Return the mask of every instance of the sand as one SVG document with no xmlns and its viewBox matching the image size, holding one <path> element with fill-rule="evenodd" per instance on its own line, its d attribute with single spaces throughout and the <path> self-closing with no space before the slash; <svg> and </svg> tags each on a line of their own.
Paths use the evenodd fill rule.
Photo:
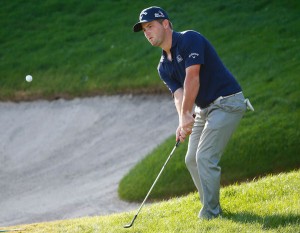
<svg viewBox="0 0 300 233">
<path fill-rule="evenodd" d="M 129 203 L 119 200 L 117 192 L 119 182 L 125 174 L 150 152 L 167 138 L 174 134 L 178 123 L 178 118 L 171 96 L 160 95 L 156 96 L 127 96 L 107 96 L 67 100 L 22 102 L 18 103 L 8 102 L 0 102 L 0 210 L 0 227 L 89 216 L 105 215 L 137 209 L 141 203 Z"/>
</svg>

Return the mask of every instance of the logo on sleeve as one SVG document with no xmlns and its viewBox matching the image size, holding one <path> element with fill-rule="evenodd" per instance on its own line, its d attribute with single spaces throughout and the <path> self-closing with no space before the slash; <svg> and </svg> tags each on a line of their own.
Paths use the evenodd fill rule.
<svg viewBox="0 0 300 233">
<path fill-rule="evenodd" d="M 198 56 L 200 55 L 197 53 L 192 53 L 189 55 L 189 59 L 191 56 L 193 59 L 197 57 Z"/>
<path fill-rule="evenodd" d="M 178 63 L 179 63 L 184 60 L 183 59 L 181 56 L 182 55 L 177 55 L 177 57 L 176 58 Z"/>
</svg>

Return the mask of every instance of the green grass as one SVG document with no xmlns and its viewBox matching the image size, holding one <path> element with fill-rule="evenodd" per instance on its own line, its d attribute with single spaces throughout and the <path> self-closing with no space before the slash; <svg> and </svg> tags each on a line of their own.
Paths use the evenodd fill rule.
<svg viewBox="0 0 300 233">
<path fill-rule="evenodd" d="M 135 7 L 128 7 L 128 1 L 102 1 L 88 0 L 84 1 L 72 0 L 60 1 L 56 0 L 34 1 L 13 1 L 3 0 L 0 12 L 1 17 L 0 24 L 1 29 L 0 34 L 0 100 L 17 100 L 41 98 L 49 98 L 83 96 L 101 94 L 112 94 L 128 92 L 138 93 L 149 91 L 158 91 L 163 88 L 155 73 L 154 53 L 148 53 L 151 49 L 141 37 L 132 33 L 131 28 L 137 19 L 138 10 L 142 6 L 136 2 Z M 26 74 L 31 74 L 34 82 L 27 84 L 24 79 Z M 147 67 L 147 63 L 140 60 L 142 56 L 151 60 L 152 67 Z"/>
<path fill-rule="evenodd" d="M 13 227 L 23 229 L 23 232 L 53 232 L 74 233 L 103 232 L 107 233 L 118 232 L 141 232 L 145 233 L 162 232 L 193 232 L 232 233 L 236 232 L 240 233 L 245 232 L 270 232 L 294 233 L 300 231 L 300 200 L 299 196 L 300 184 L 300 170 L 293 172 L 270 176 L 261 179 L 255 182 L 244 183 L 240 185 L 232 185 L 221 189 L 221 201 L 224 211 L 223 217 L 212 220 L 204 220 L 200 221 L 197 217 L 199 210 L 201 206 L 196 193 L 192 193 L 183 198 L 174 198 L 168 201 L 145 205 L 138 216 L 132 228 L 124 230 L 123 226 L 130 223 L 137 210 L 129 212 L 107 216 L 95 217 L 89 217 L 77 219 L 17 226 Z"/>
<path fill-rule="evenodd" d="M 140 10 L 150 5 L 141 1 L 136 1 L 128 5 L 128 1 L 124 0 L 113 1 L 105 0 L 101 1 L 89 0 L 84 1 L 74 0 L 16 1 L 3 0 L 0 12 L 0 100 L 13 100 L 83 96 L 101 94 L 161 92 L 167 90 L 159 79 L 156 69 L 161 49 L 153 49 L 145 39 L 142 33 L 133 33 L 130 28 L 137 21 Z M 169 11 L 175 30 L 195 29 L 204 34 L 214 45 L 226 64 L 239 80 L 244 88 L 246 93 L 255 98 L 255 103 L 268 97 L 268 92 L 275 93 L 266 87 L 280 79 L 286 85 L 291 85 L 296 92 L 296 84 L 295 74 L 299 74 L 299 24 L 298 15 L 300 7 L 299 1 L 293 0 L 286 2 L 278 0 L 268 1 L 239 1 L 233 0 L 225 2 L 220 0 L 212 1 L 201 4 L 197 1 L 190 1 L 188 5 L 179 0 L 174 1 L 168 0 L 163 2 L 156 0 L 150 4 L 160 5 Z M 24 79 L 26 74 L 31 74 L 35 80 L 29 85 Z M 255 97 L 258 91 L 262 91 L 259 96 Z"/>
</svg>

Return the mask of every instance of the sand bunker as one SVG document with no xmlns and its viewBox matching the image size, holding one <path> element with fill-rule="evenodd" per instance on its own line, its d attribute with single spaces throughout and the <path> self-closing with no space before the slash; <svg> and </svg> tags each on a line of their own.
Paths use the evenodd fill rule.
<svg viewBox="0 0 300 233">
<path fill-rule="evenodd" d="M 117 191 L 118 183 L 123 176 L 140 160 L 168 137 L 174 134 L 177 126 L 177 116 L 173 101 L 170 96 L 127 96 L 96 97 L 70 100 L 42 101 L 15 103 L 6 102 L 0 104 L 0 210 L 0 227 L 28 223 L 66 219 L 86 216 L 103 215 L 135 209 L 139 204 L 126 203 L 118 199 Z"/>
</svg>

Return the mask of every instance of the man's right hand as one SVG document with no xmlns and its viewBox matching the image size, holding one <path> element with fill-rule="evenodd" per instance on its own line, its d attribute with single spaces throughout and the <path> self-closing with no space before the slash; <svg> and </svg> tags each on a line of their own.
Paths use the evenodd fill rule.
<svg viewBox="0 0 300 233">
<path fill-rule="evenodd" d="M 184 141 L 186 138 L 187 137 L 190 135 L 191 131 L 188 131 L 188 132 L 184 130 L 181 126 L 178 126 L 177 130 L 176 131 L 176 141 L 184 142 Z"/>
</svg>

